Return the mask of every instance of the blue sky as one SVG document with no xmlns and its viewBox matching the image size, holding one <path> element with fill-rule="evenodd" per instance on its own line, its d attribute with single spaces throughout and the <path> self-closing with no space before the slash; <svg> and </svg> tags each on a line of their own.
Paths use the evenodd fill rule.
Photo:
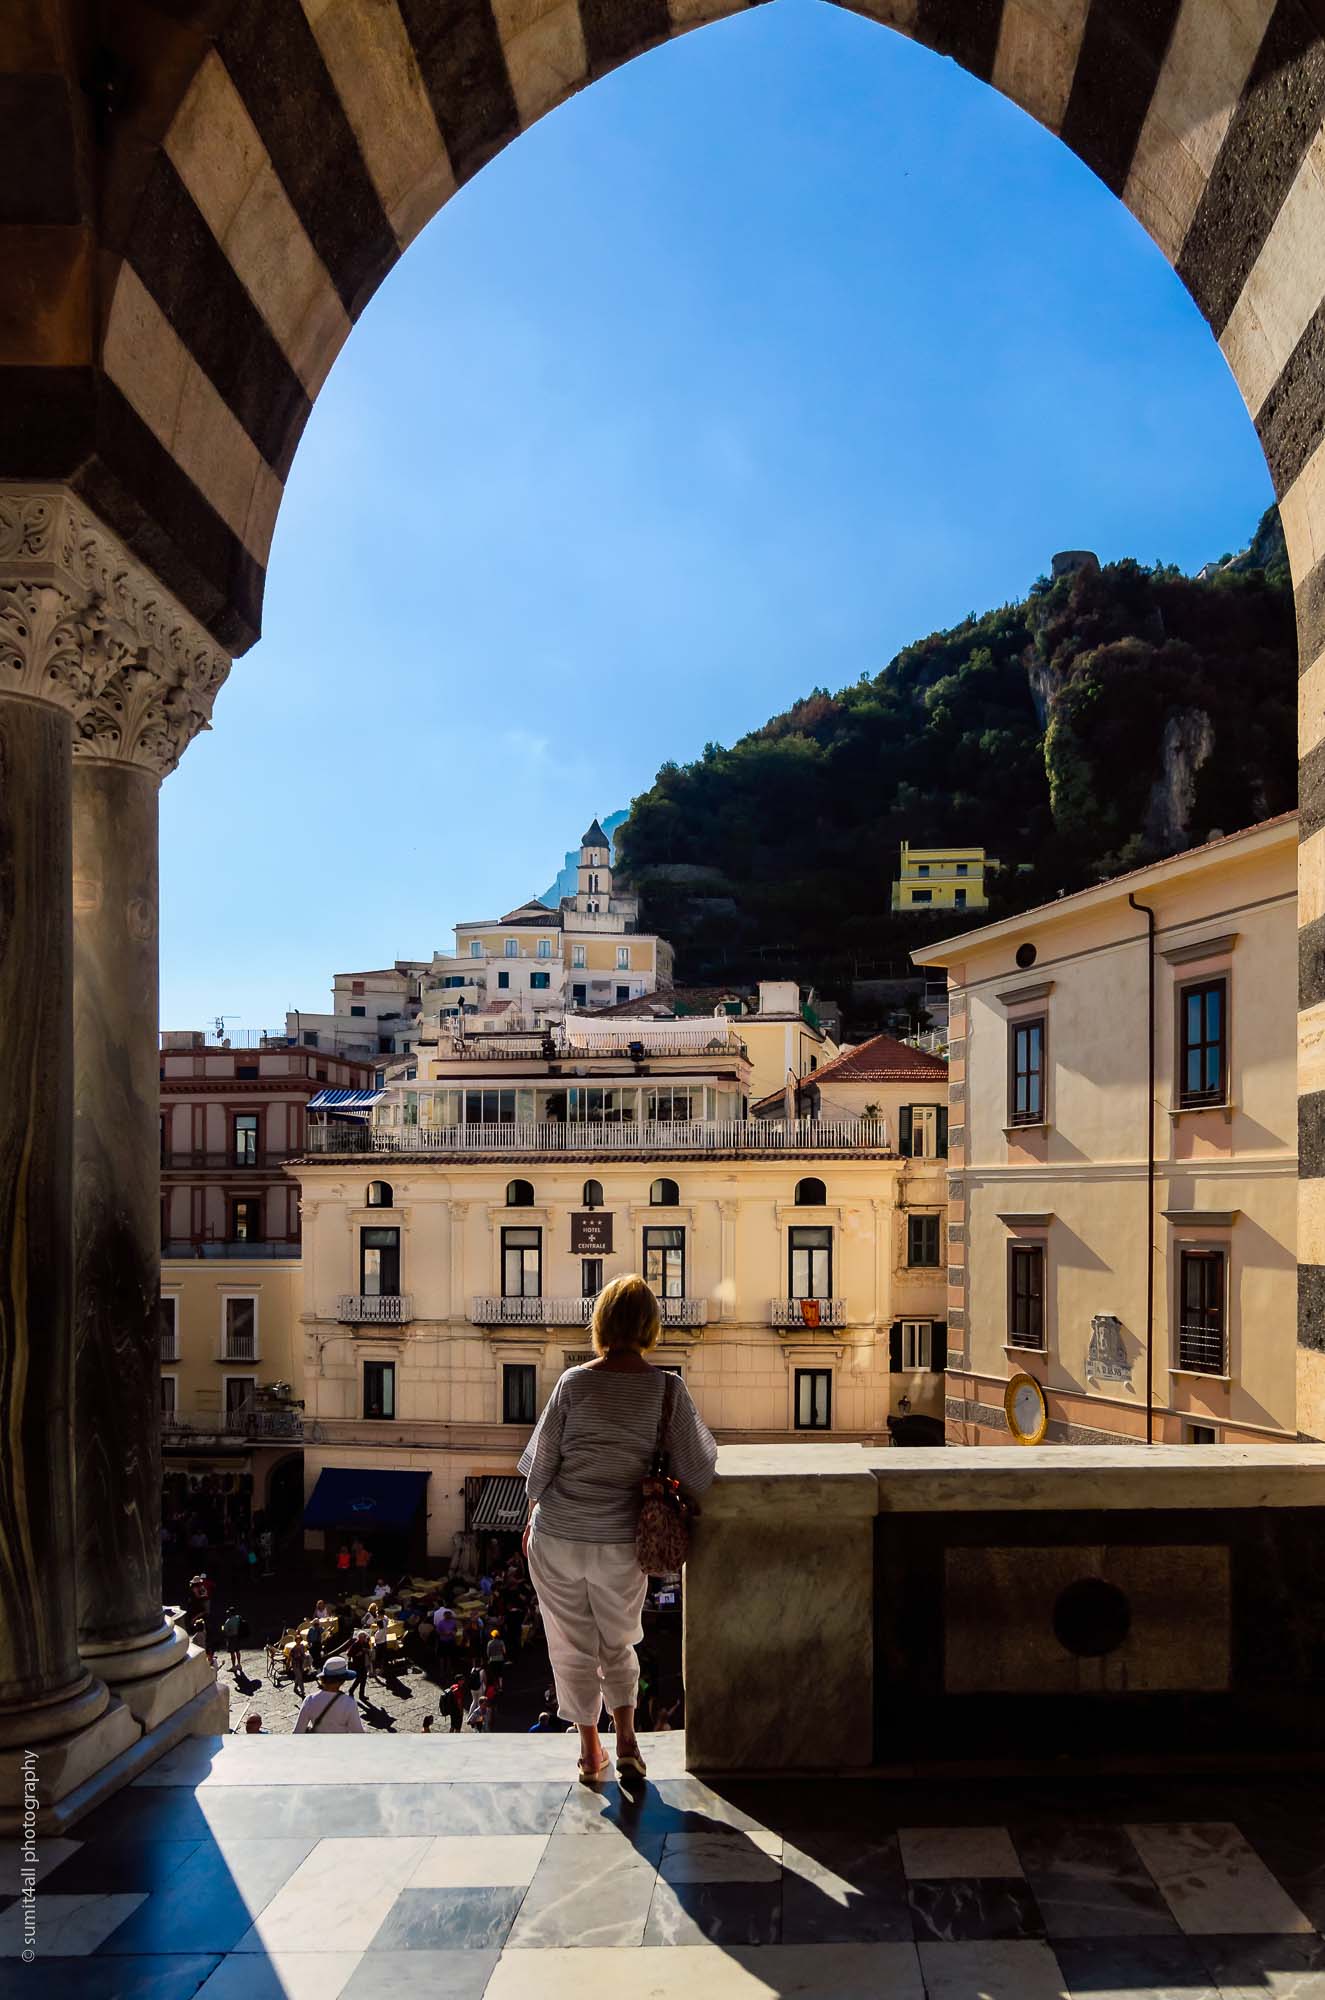
<svg viewBox="0 0 1325 2000">
<path fill-rule="evenodd" d="M 816 0 L 780 0 L 635 60 L 541 122 L 459 193 L 410 250 L 364 314 L 318 401 L 292 472 L 272 551 L 262 643 L 236 665 L 214 720 L 162 791 L 162 1023 L 281 1026 L 286 1006 L 325 1007 L 332 974 L 446 947 L 455 920 L 496 913 L 543 889 L 584 825 L 648 787 L 660 762 L 739 735 L 817 683 L 834 687 L 881 668 L 902 644 L 1022 592 L 1062 546 L 1197 565 L 1245 543 L 1272 494 L 1250 422 L 1209 332 L 1160 255 L 1119 204 L 1062 146 L 994 92 L 888 30 Z"/>
</svg>

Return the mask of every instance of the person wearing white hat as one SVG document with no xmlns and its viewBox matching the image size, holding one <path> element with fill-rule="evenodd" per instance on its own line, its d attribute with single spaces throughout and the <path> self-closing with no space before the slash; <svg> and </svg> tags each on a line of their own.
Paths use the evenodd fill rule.
<svg viewBox="0 0 1325 2000">
<path fill-rule="evenodd" d="M 320 1671 L 318 1690 L 308 1696 L 302 1704 L 294 1726 L 294 1733 L 364 1733 L 364 1724 L 357 1705 L 345 1685 L 354 1678 L 354 1670 L 348 1660 L 340 1655 L 325 1660 Z"/>
</svg>

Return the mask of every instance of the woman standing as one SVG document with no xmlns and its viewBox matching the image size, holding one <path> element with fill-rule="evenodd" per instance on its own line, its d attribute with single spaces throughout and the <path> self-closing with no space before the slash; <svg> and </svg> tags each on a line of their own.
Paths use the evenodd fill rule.
<svg viewBox="0 0 1325 2000">
<path fill-rule="evenodd" d="M 660 1311 L 654 1292 L 636 1275 L 610 1282 L 597 1297 L 590 1334 L 597 1359 L 560 1376 L 520 1462 L 532 1511 L 523 1542 L 544 1623 L 560 1714 L 580 1729 L 580 1776 L 590 1784 L 601 1779 L 611 1763 L 597 1731 L 604 1703 L 614 1716 L 618 1766 L 645 1775 L 635 1731 L 639 1664 L 634 1648 L 642 1636 L 641 1614 L 648 1580 L 636 1562 L 635 1539 L 642 1487 L 660 1436 L 671 1472 L 688 1498 L 703 1492 L 713 1479 L 717 1448 L 681 1380 L 651 1366 L 644 1357 L 660 1335 Z"/>
</svg>

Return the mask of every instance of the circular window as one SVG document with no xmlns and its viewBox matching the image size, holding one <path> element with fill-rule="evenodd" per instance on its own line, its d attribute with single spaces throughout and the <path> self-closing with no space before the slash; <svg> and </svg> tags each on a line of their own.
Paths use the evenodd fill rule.
<svg viewBox="0 0 1325 2000">
<path fill-rule="evenodd" d="M 1034 944 L 1027 942 L 1018 947 L 1015 956 L 1016 965 L 1022 969 L 1027 969 L 1035 964 L 1037 957 L 1037 950 Z"/>
<path fill-rule="evenodd" d="M 1066 1587 L 1059 1595 L 1053 1609 L 1053 1630 L 1063 1648 L 1075 1656 L 1089 1658 L 1103 1657 L 1117 1649 L 1128 1636 L 1132 1620 L 1131 1608 L 1124 1591 L 1100 1578 L 1083 1578 Z"/>
</svg>

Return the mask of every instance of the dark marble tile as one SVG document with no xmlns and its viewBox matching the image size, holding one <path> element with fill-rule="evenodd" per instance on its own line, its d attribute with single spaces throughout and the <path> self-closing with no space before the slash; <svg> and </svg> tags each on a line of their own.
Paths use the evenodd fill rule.
<svg viewBox="0 0 1325 2000">
<path fill-rule="evenodd" d="M 42 1958 L 35 1966 L 25 1966 L 19 1961 L 0 1961 L 0 2000 L 61 2000 L 190 2000 L 222 1961 L 217 1954 L 164 1953 L 136 1959 L 105 1959 L 92 1956 Z"/>
<path fill-rule="evenodd" d="M 961 1942 L 1027 1940 L 1044 1938 L 1044 1925 L 1029 1884 L 1014 1878 L 948 1878 L 907 1882 L 916 1942 Z"/>
<path fill-rule="evenodd" d="M 498 1950 L 434 1950 L 428 1949 L 382 1950 L 375 1947 L 365 1954 L 341 1992 L 339 2000 L 386 2000 L 387 1996 L 413 1994 L 432 2000 L 480 2000 L 499 1958 Z"/>
<path fill-rule="evenodd" d="M 1325 1943 L 1317 1935 L 1306 1934 L 1281 1936 L 1211 1935 L 1194 1936 L 1190 1941 L 1223 2000 L 1302 2000 L 1325 2000 Z"/>
<path fill-rule="evenodd" d="M 641 1944 L 663 1845 L 661 1836 L 648 1846 L 599 1842 L 588 1848 L 584 1836 L 555 1834 L 549 1840 L 508 1939 L 509 1948 L 587 1947 L 629 1948 Z"/>
<path fill-rule="evenodd" d="M 229 1842 L 222 1848 L 211 1842 L 203 1843 L 100 1945 L 100 1956 L 116 1956 L 168 1951 L 223 1952 L 233 1950 L 261 1913 L 311 1852 L 317 1841 L 311 1833 L 301 1839 L 281 1838 Z"/>
<path fill-rule="evenodd" d="M 1145 1935 L 1130 1938 L 1119 1936 L 1054 1940 L 1054 1948 L 1070 2000 L 1221 2000 L 1188 1939 L 1178 1936 Z"/>
<path fill-rule="evenodd" d="M 1122 1827 L 1057 1823 L 1013 1827 L 1014 1842 L 1050 1937 L 1137 1936 L 1149 1933 L 1176 1934 L 1179 1928 L 1165 1900 Z"/>
<path fill-rule="evenodd" d="M 41 1880 L 42 1890 L 60 1894 L 79 1894 L 151 1891 L 161 1887 L 202 1844 L 194 1840 L 94 1840 L 56 1864 Z"/>
<path fill-rule="evenodd" d="M 403 1888 L 370 1945 L 369 1952 L 487 1952 L 502 1950 L 526 1892 L 523 1888 L 504 1886 L 433 1888 Z"/>
<path fill-rule="evenodd" d="M 783 1944 L 912 1942 L 912 1919 L 896 1834 L 873 1837 L 843 1829 L 795 1828 L 784 1835 L 783 1863 L 782 1938 Z"/>
<path fill-rule="evenodd" d="M 711 1943 L 729 1946 L 776 1946 L 781 1940 L 781 1885 L 776 1882 L 708 1882 L 670 1883 L 658 1879 L 643 1937 L 645 1947 Z"/>
</svg>

